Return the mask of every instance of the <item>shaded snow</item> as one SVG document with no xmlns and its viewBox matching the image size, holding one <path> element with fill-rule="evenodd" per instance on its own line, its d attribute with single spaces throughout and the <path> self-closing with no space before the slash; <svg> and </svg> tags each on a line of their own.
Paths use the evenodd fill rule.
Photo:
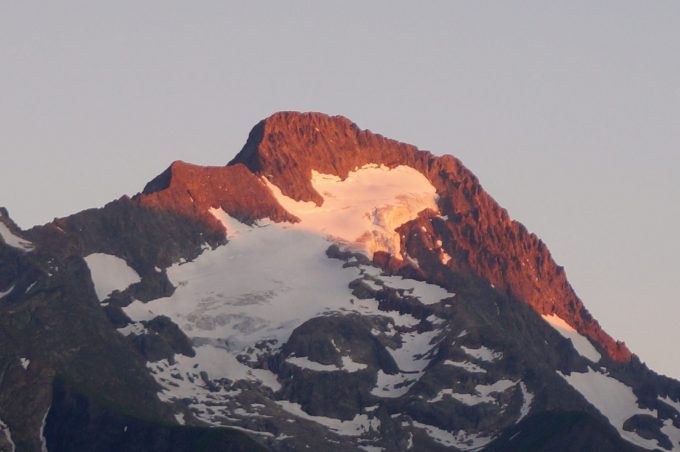
<svg viewBox="0 0 680 452">
<path fill-rule="evenodd" d="M 343 369 L 337 365 L 331 364 L 324 364 L 316 362 L 311 360 L 306 357 L 299 357 L 291 356 L 286 359 L 287 362 L 296 366 L 297 367 L 318 372 L 329 372 L 340 371 Z"/>
<path fill-rule="evenodd" d="M 354 372 L 365 369 L 368 367 L 367 365 L 362 363 L 358 363 L 354 361 L 348 356 L 341 356 L 342 366 L 342 370 L 349 372 Z"/>
<path fill-rule="evenodd" d="M 663 425 L 660 430 L 664 434 L 668 437 L 672 444 L 672 450 L 680 450 L 680 428 L 674 427 L 672 419 L 667 419 L 663 421 Z"/>
<path fill-rule="evenodd" d="M 29 285 L 25 290 L 24 293 L 29 293 L 32 288 L 37 284 L 37 281 L 35 281 Z"/>
<path fill-rule="evenodd" d="M 516 422 L 520 421 L 528 415 L 531 409 L 532 404 L 534 396 L 531 392 L 529 392 L 524 382 L 520 382 L 520 386 L 523 398 L 523 403 L 520 409 L 520 414 Z"/>
<path fill-rule="evenodd" d="M 351 357 L 345 356 L 340 357 L 342 362 L 340 366 L 332 364 L 329 365 L 316 362 L 311 360 L 307 357 L 301 357 L 291 356 L 286 359 L 286 361 L 300 368 L 320 372 L 338 372 L 336 371 L 354 372 L 368 368 L 366 364 L 354 362 Z"/>
<path fill-rule="evenodd" d="M 405 294 L 418 298 L 423 304 L 430 305 L 455 296 L 455 294 L 447 291 L 447 290 L 437 285 L 398 276 L 390 276 L 382 275 L 382 270 L 376 267 L 365 267 L 366 273 L 381 280 L 384 286 L 397 290 L 403 290 Z"/>
<path fill-rule="evenodd" d="M 457 393 L 452 389 L 449 388 L 441 390 L 435 397 L 431 399 L 431 402 L 437 402 L 443 400 L 444 396 L 448 396 L 466 405 L 471 406 L 477 405 L 483 403 L 495 403 L 496 401 L 492 394 L 504 392 L 517 384 L 517 382 L 510 380 L 501 380 L 489 385 L 476 385 L 474 394 L 461 393 Z"/>
<path fill-rule="evenodd" d="M 413 374 L 398 373 L 396 374 L 387 374 L 381 370 L 379 370 L 377 376 L 376 386 L 371 390 L 371 394 L 383 398 L 397 398 L 405 395 L 413 384 L 418 380 L 421 375 L 417 372 Z"/>
<path fill-rule="evenodd" d="M 462 368 L 471 373 L 486 373 L 487 371 L 481 367 L 476 364 L 472 363 L 468 361 L 462 361 L 444 360 L 443 364 Z"/>
<path fill-rule="evenodd" d="M 166 377 L 167 381 L 172 381 L 171 385 L 160 383 L 166 388 L 167 399 L 175 398 L 192 397 L 204 391 L 204 387 L 198 387 L 192 383 L 190 378 L 178 381 L 172 378 L 172 374 L 188 375 L 200 380 L 199 373 L 204 371 L 210 379 L 227 378 L 234 381 L 243 380 L 255 382 L 276 391 L 281 387 L 273 373 L 263 369 L 253 369 L 240 362 L 230 353 L 225 349 L 211 345 L 194 346 L 196 357 L 189 357 L 182 355 L 175 355 L 175 364 L 170 364 L 165 360 L 161 361 L 164 370 L 158 370 L 159 364 L 149 362 L 148 366 L 155 373 Z"/>
<path fill-rule="evenodd" d="M 361 436 L 372 431 L 377 432 L 381 424 L 379 418 L 371 418 L 365 414 L 358 414 L 351 420 L 343 420 L 321 416 L 313 416 L 305 412 L 299 404 L 286 401 L 277 401 L 276 403 L 286 411 L 300 418 L 311 421 L 324 426 L 335 432 L 337 434 L 343 436 Z"/>
<path fill-rule="evenodd" d="M 598 362 L 601 358 L 601 356 L 593 346 L 588 339 L 580 334 L 564 320 L 555 314 L 550 315 L 542 315 L 542 318 L 556 330 L 559 334 L 568 339 L 571 340 L 575 350 L 582 356 L 593 362 Z"/>
<path fill-rule="evenodd" d="M 402 345 L 398 348 L 386 347 L 399 368 L 400 372 L 393 375 L 387 374 L 382 371 L 378 371 L 376 386 L 370 391 L 373 395 L 385 398 L 395 398 L 406 394 L 412 385 L 419 380 L 432 358 L 429 353 L 438 345 L 434 342 L 442 330 L 434 330 L 420 333 L 413 331 L 401 334 Z"/>
<path fill-rule="evenodd" d="M 665 419 L 661 428 L 661 432 L 666 435 L 673 445 L 673 450 L 680 450 L 680 429 L 674 426 L 672 419 Z M 673 408 L 680 414 L 680 402 L 672 400 L 669 396 L 661 397 L 659 396 L 658 399 L 662 402 Z"/>
<path fill-rule="evenodd" d="M 134 335 L 140 335 L 144 334 L 148 331 L 141 322 L 133 322 L 121 328 L 116 329 L 118 332 L 125 336 Z"/>
<path fill-rule="evenodd" d="M 0 432 L 4 437 L 6 442 L 9 446 L 9 448 L 8 452 L 15 452 L 16 450 L 16 446 L 13 440 L 9 427 L 0 419 Z"/>
<path fill-rule="evenodd" d="M 211 345 L 194 346 L 196 357 L 187 357 L 179 354 L 174 356 L 175 363 L 171 364 L 166 360 L 146 364 L 148 368 L 162 389 L 158 396 L 161 401 L 184 401 L 197 419 L 214 426 L 222 426 L 229 420 L 228 415 L 238 403 L 234 404 L 235 398 L 241 394 L 241 389 L 232 390 L 221 385 L 209 385 L 203 377 L 212 382 L 225 378 L 233 381 L 240 380 L 249 381 L 276 392 L 281 387 L 272 371 L 261 369 L 253 369 L 239 362 L 232 354 L 221 348 Z"/>
<path fill-rule="evenodd" d="M 84 257 L 90 271 L 97 296 L 100 301 L 105 300 L 113 291 L 117 290 L 122 291 L 131 285 L 140 281 L 140 277 L 132 268 L 127 265 L 126 261 L 116 256 L 102 253 L 94 253 Z"/>
<path fill-rule="evenodd" d="M 434 426 L 413 421 L 411 426 L 424 430 L 430 438 L 442 445 L 450 447 L 454 447 L 460 450 L 477 450 L 488 444 L 494 438 L 475 434 L 469 434 L 463 430 L 459 430 L 454 434 L 450 432 Z"/>
<path fill-rule="evenodd" d="M 4 298 L 4 297 L 12 292 L 14 288 L 14 286 L 13 285 L 8 288 L 8 289 L 4 291 L 0 291 L 0 299 Z"/>
<path fill-rule="evenodd" d="M 680 401 L 676 401 L 672 400 L 669 396 L 661 397 L 659 395 L 658 399 L 662 402 L 674 408 L 679 414 L 680 412 Z"/>
<path fill-rule="evenodd" d="M 497 352 L 491 349 L 484 346 L 480 346 L 479 348 L 469 348 L 464 346 L 460 346 L 462 350 L 471 357 L 481 361 L 492 362 L 503 357 L 502 352 Z"/>
<path fill-rule="evenodd" d="M 557 373 L 580 393 L 597 409 L 607 418 L 612 426 L 616 428 L 622 438 L 634 444 L 647 449 L 654 449 L 660 446 L 656 440 L 643 438 L 634 432 L 627 431 L 623 429 L 624 422 L 634 415 L 641 414 L 656 417 L 656 411 L 640 408 L 636 397 L 631 388 L 619 381 L 613 378 L 589 368 L 587 373 L 573 372 L 569 375 L 565 375 L 560 372 Z"/>
<path fill-rule="evenodd" d="M 358 447 L 363 450 L 367 452 L 381 452 L 385 450 L 384 448 L 376 446 L 366 445 L 359 445 Z"/>
<path fill-rule="evenodd" d="M 51 406 L 50 405 L 43 416 L 39 432 L 39 436 L 41 443 L 41 452 L 48 452 L 47 444 L 46 439 L 44 435 L 45 425 L 46 427 L 46 422 Z"/>
<path fill-rule="evenodd" d="M 25 240 L 11 232 L 11 230 L 2 222 L 0 222 L 0 236 L 8 246 L 18 249 L 22 251 L 31 251 L 34 249 L 34 245 L 29 241 Z"/>
<path fill-rule="evenodd" d="M 312 171 L 312 186 L 323 198 L 323 204 L 319 206 L 312 202 L 296 201 L 284 195 L 278 187 L 265 180 L 277 200 L 287 211 L 301 219 L 296 227 L 324 236 L 329 236 L 340 242 L 345 243 L 365 252 L 371 257 L 377 251 L 385 251 L 401 259 L 400 236 L 394 230 L 406 222 L 417 218 L 418 213 L 426 209 L 438 210 L 436 190 L 423 174 L 408 166 L 398 166 L 391 169 L 383 165 L 370 164 L 349 173 L 345 179 Z"/>
</svg>

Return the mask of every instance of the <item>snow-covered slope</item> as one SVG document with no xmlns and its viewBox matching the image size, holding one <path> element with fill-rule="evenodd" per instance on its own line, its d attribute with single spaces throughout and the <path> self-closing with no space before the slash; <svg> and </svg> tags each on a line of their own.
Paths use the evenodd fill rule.
<svg viewBox="0 0 680 452">
<path fill-rule="evenodd" d="M 570 340 L 579 354 L 595 363 L 601 359 L 601 355 L 593 346 L 587 338 L 581 335 L 572 327 L 561 318 L 555 314 L 551 315 L 543 315 L 542 318 L 552 326 L 562 336 Z"/>
<path fill-rule="evenodd" d="M 310 372 L 371 372 L 378 376 L 371 394 L 390 398 L 403 396 L 416 383 L 431 360 L 430 354 L 443 330 L 420 331 L 422 321 L 408 314 L 380 307 L 379 301 L 373 298 L 358 299 L 353 293 L 352 282 L 358 280 L 379 290 L 392 289 L 428 306 L 455 296 L 439 286 L 404 278 L 381 275 L 381 270 L 369 265 L 329 258 L 327 251 L 338 237 L 333 234 L 319 235 L 319 229 L 327 233 L 335 218 L 344 210 L 347 222 L 372 228 L 373 222 L 364 223 L 364 214 L 377 208 L 392 209 L 385 201 L 410 199 L 410 192 L 401 197 L 396 191 L 388 197 L 375 197 L 379 204 L 372 209 L 356 190 L 353 195 L 362 209 L 353 210 L 342 207 L 327 210 L 328 216 L 321 221 L 322 214 L 304 215 L 301 223 L 275 223 L 265 220 L 249 226 L 239 222 L 220 209 L 213 209 L 211 213 L 225 226 L 228 243 L 215 249 L 206 249 L 195 261 L 178 263 L 166 269 L 169 279 L 176 289 L 172 296 L 147 302 L 135 301 L 123 309 L 135 323 L 122 329 L 123 334 L 144 334 L 143 323 L 161 315 L 171 318 L 193 342 L 196 355 L 192 357 L 176 355 L 172 363 L 166 360 L 148 365 L 163 388 L 161 399 L 184 402 L 196 417 L 214 425 L 239 425 L 239 418 L 244 418 L 240 427 L 252 429 L 249 420 L 258 417 L 256 413 L 247 413 L 238 386 L 243 382 L 253 382 L 260 396 L 281 388 L 276 375 L 258 364 L 279 352 L 294 330 L 311 319 L 322 316 L 363 316 L 375 322 L 374 331 L 379 335 L 388 332 L 399 341 L 386 349 L 398 366 L 398 372 L 389 375 L 344 355 L 340 365 L 317 363 L 304 356 L 288 356 L 287 363 Z M 342 425 L 341 420 L 326 416 L 318 418 L 284 400 L 267 408 L 279 411 L 277 416 L 287 418 L 302 417 L 321 426 Z M 376 431 L 367 429 L 347 435 L 376 437 Z M 271 436 L 265 431 L 259 435 L 285 441 L 288 435 Z M 427 324 L 441 325 L 442 320 L 430 315 Z M 373 414 L 364 414 L 365 422 L 379 422 Z M 329 434 L 343 436 L 343 429 L 329 428 Z M 306 220 L 310 216 L 316 217 L 312 228 Z M 368 190 L 367 196 L 376 196 L 376 190 Z M 341 243 L 358 243 L 340 237 Z M 211 382 L 213 389 L 206 389 L 207 380 Z M 333 192 L 323 191 L 331 199 Z"/>
</svg>

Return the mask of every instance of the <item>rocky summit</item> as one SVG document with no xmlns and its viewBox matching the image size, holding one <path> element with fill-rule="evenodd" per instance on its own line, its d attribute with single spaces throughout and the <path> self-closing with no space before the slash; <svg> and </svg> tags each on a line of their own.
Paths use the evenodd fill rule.
<svg viewBox="0 0 680 452">
<path fill-rule="evenodd" d="M 438 156 L 361 129 L 346 118 L 315 113 L 282 112 L 254 126 L 243 148 L 227 166 L 209 168 L 175 161 L 136 195 L 23 231 L 0 209 L 0 451 L 423 451 L 466 450 L 515 451 L 593 451 L 680 450 L 680 383 L 650 371 L 624 344 L 610 337 L 590 314 L 543 242 L 515 220 L 486 193 L 475 176 L 453 156 Z"/>
</svg>

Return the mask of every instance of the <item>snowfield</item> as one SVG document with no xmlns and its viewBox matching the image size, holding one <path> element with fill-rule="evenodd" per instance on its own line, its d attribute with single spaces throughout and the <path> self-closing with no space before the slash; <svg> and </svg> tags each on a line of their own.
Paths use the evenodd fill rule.
<svg viewBox="0 0 680 452">
<path fill-rule="evenodd" d="M 276 350 L 289 338 L 292 331 L 306 321 L 317 316 L 354 313 L 387 317 L 394 326 L 409 327 L 415 330 L 403 334 L 401 347 L 388 350 L 404 373 L 395 375 L 380 375 L 374 393 L 383 397 L 397 397 L 404 394 L 418 379 L 430 361 L 425 355 L 435 347 L 434 341 L 440 330 L 417 333 L 415 328 L 419 321 L 408 314 L 379 310 L 377 300 L 355 300 L 349 287 L 350 282 L 365 275 L 386 280 L 382 285 L 408 289 L 416 297 L 422 297 L 428 304 L 453 296 L 442 288 L 418 281 L 380 276 L 380 269 L 368 266 L 343 267 L 344 261 L 328 258 L 324 252 L 332 243 L 329 239 L 290 224 L 278 224 L 265 221 L 251 227 L 236 221 L 221 210 L 213 210 L 213 214 L 222 221 L 227 230 L 228 244 L 213 250 L 205 250 L 195 261 L 171 266 L 167 270 L 168 277 L 176 289 L 172 296 L 147 302 L 135 301 L 123 310 L 134 321 L 150 320 L 159 315 L 168 315 L 196 343 L 202 344 L 200 355 L 212 349 L 204 363 L 199 356 L 191 359 L 179 357 L 180 362 L 189 360 L 189 368 L 196 364 L 211 376 L 260 381 L 248 373 L 245 365 L 238 363 L 230 371 L 228 365 L 215 372 L 215 359 L 237 363 L 236 356 L 249 353 L 254 344 L 268 344 L 268 352 Z M 289 357 L 288 362 L 302 368 L 318 371 L 356 371 L 365 366 L 344 358 L 342 368 L 315 363 L 303 357 Z M 120 329 L 123 334 L 139 334 L 142 328 L 138 324 Z M 172 398 L 173 387 L 166 384 L 167 397 Z"/>
<path fill-rule="evenodd" d="M 418 213 L 426 209 L 438 211 L 436 190 L 425 176 L 413 168 L 401 165 L 391 169 L 383 165 L 368 164 L 350 173 L 344 180 L 336 176 L 312 172 L 312 186 L 325 199 L 320 207 L 312 202 L 299 202 L 282 194 L 281 189 L 264 179 L 280 204 L 288 211 L 302 220 L 298 227 L 325 237 L 330 236 L 336 241 L 350 245 L 359 250 L 363 250 L 371 258 L 376 251 L 385 251 L 397 257 L 401 257 L 400 238 L 395 229 L 407 222 L 417 218 Z"/>
<path fill-rule="evenodd" d="M 356 299 L 350 287 L 352 281 L 360 279 L 375 290 L 391 287 L 426 304 L 436 304 L 455 295 L 438 286 L 405 278 L 383 276 L 380 269 L 365 265 L 346 266 L 344 261 L 327 257 L 326 250 L 333 244 L 370 255 L 379 249 L 399 253 L 399 236 L 393 230 L 425 209 L 436 209 L 435 189 L 421 174 L 408 167 L 387 168 L 370 165 L 351 173 L 345 180 L 315 173 L 312 182 L 325 199 L 322 207 L 311 203 L 299 203 L 283 196 L 275 186 L 270 186 L 283 206 L 302 220 L 298 223 L 279 223 L 263 220 L 251 225 L 241 223 L 219 208 L 210 211 L 225 227 L 228 243 L 215 249 L 207 249 L 192 262 L 179 262 L 166 269 L 167 276 L 176 289 L 171 296 L 146 302 L 135 301 L 123 309 L 135 323 L 119 330 L 123 335 L 144 333 L 141 322 L 162 315 L 170 317 L 193 342 L 197 355 L 191 358 L 176 354 L 174 364 L 165 360 L 147 365 L 163 389 L 159 397 L 164 400 L 184 400 L 197 417 L 213 425 L 234 425 L 245 413 L 237 401 L 239 391 L 206 388 L 205 376 L 212 381 L 251 381 L 265 390 L 277 391 L 280 387 L 273 372 L 249 366 L 260 357 L 276 353 L 298 326 L 317 316 L 356 314 L 386 318 L 389 329 L 374 334 L 399 334 L 399 345 L 386 348 L 402 371 L 394 376 L 379 372 L 374 394 L 389 398 L 402 396 L 421 377 L 437 344 L 442 319 L 432 316 L 427 320 L 436 327 L 430 331 L 418 332 L 419 320 L 406 313 L 380 310 L 376 299 Z M 299 405 L 283 400 L 278 400 L 279 415 L 302 418 L 323 425 L 336 435 L 365 436 L 380 426 L 379 420 L 368 412 L 348 421 L 309 415 Z M 289 356 L 286 362 L 311 372 L 357 372 L 366 369 L 366 365 L 342 355 L 341 366 L 320 364 L 302 356 Z M 101 294 L 130 282 L 119 278 L 114 285 L 101 287 Z"/>
</svg>

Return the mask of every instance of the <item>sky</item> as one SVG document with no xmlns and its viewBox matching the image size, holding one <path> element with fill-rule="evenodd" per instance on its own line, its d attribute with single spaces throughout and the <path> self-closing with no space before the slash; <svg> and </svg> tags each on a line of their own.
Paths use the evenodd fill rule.
<svg viewBox="0 0 680 452">
<path fill-rule="evenodd" d="M 436 1 L 250 2 L 203 1 L 0 2 L 0 202 L 24 229 L 140 191 L 144 184 L 176 160 L 209 165 L 225 165 L 243 145 L 253 124 L 279 110 L 318 111 L 346 116 L 362 127 L 439 154 L 454 154 L 478 176 L 485 189 L 518 220 L 543 239 L 592 314 L 612 336 L 622 340 L 654 370 L 680 379 L 680 296 L 680 201 L 680 1 L 599 1 L 539 2 Z"/>
</svg>

